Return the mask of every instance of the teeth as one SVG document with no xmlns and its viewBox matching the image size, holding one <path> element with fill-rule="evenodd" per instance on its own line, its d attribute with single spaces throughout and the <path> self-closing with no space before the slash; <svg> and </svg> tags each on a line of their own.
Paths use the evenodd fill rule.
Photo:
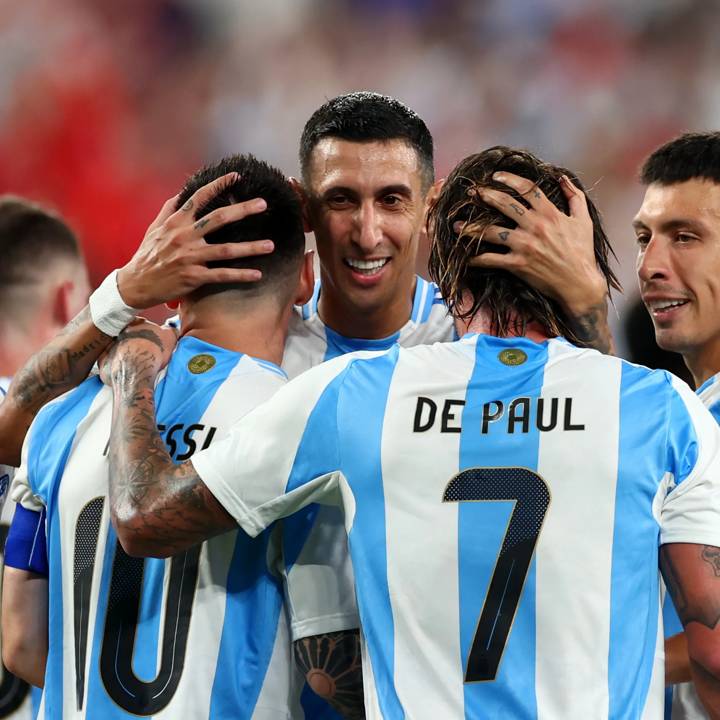
<svg viewBox="0 0 720 720">
<path fill-rule="evenodd" d="M 658 301 L 651 303 L 651 309 L 656 312 L 666 310 L 671 308 L 680 306 L 686 304 L 687 301 L 683 300 L 679 300 L 677 301 Z"/>
<path fill-rule="evenodd" d="M 381 268 L 388 262 L 387 258 L 376 260 L 370 260 L 370 261 L 346 258 L 346 263 L 351 267 L 356 270 L 364 273 L 371 274 L 375 271 Z"/>
</svg>

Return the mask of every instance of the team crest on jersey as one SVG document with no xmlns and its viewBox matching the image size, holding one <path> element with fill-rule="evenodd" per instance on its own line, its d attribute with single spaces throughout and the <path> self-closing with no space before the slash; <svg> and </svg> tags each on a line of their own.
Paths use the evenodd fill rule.
<svg viewBox="0 0 720 720">
<path fill-rule="evenodd" d="M 527 354 L 522 350 L 517 348 L 505 349 L 499 353 L 498 358 L 503 364 L 510 366 L 515 366 L 523 364 L 527 359 Z"/>
<path fill-rule="evenodd" d="M 188 368 L 191 373 L 196 374 L 202 374 L 213 368 L 216 363 L 216 361 L 214 357 L 208 354 L 198 354 L 190 359 L 188 362 Z"/>
</svg>

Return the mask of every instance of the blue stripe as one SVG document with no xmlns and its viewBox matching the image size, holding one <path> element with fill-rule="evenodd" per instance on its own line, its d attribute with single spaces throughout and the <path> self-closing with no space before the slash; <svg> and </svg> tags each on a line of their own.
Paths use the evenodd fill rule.
<svg viewBox="0 0 720 720">
<path fill-rule="evenodd" d="M 675 469 L 667 465 L 668 429 L 668 401 L 669 381 L 663 372 L 650 373 L 643 368 L 623 362 L 621 381 L 618 468 L 612 555 L 609 658 L 608 672 L 609 720 L 640 717 L 646 700 L 651 678 L 657 631 L 659 595 L 658 578 L 658 559 L 659 527 L 652 513 L 652 502 L 665 471 Z"/>
<path fill-rule="evenodd" d="M 351 363 L 346 370 L 347 379 L 343 385 L 338 407 L 338 426 L 340 434 L 341 467 L 356 499 L 356 511 L 349 539 L 352 560 L 356 575 L 363 578 L 362 586 L 357 589 L 359 610 L 370 657 L 381 712 L 384 720 L 400 720 L 405 715 L 394 688 L 394 624 L 388 585 L 387 570 L 386 530 L 381 455 L 385 411 L 389 390 L 400 349 L 396 346 L 386 354 L 368 361 L 358 360 Z"/>
<path fill-rule="evenodd" d="M 285 379 L 288 379 L 288 377 L 284 370 L 279 366 L 269 361 L 262 359 L 249 356 L 249 357 L 262 367 L 268 370 L 274 374 L 279 376 Z"/>
<path fill-rule="evenodd" d="M 432 309 L 435 303 L 434 297 L 435 295 L 436 287 L 433 283 L 428 283 L 428 291 L 421 319 L 421 323 L 424 324 L 429 320 Z"/>
<path fill-rule="evenodd" d="M 186 437 L 185 429 L 200 420 L 217 392 L 235 367 L 242 355 L 204 342 L 193 337 L 183 337 L 172 357 L 166 373 L 155 389 L 158 425 L 165 425 L 164 438 L 173 426 L 183 425 L 172 432 L 172 443 L 168 447 L 175 457 L 193 452 L 192 442 L 199 448 L 207 436 L 195 433 Z M 165 560 L 151 558 L 145 560 L 139 618 L 135 638 L 133 653 L 133 669 L 139 679 L 147 682 L 157 677 L 158 648 L 161 629 L 165 575 L 168 565 Z M 98 609 L 93 638 L 87 696 L 87 705 L 101 718 L 125 718 L 133 716 L 115 704 L 105 692 L 99 670 L 112 568 L 117 538 L 113 529 L 109 526 L 99 596 Z M 187 364 L 196 354 L 210 354 L 217 362 L 208 372 L 197 375 L 188 371 Z"/>
<path fill-rule="evenodd" d="M 211 694 L 210 718 L 221 720 L 250 716 L 259 696 L 272 655 L 282 604 L 282 590 L 278 583 L 268 572 L 266 559 L 270 529 L 253 540 L 243 532 L 237 532 L 232 560 L 228 573 L 225 618 L 217 662 L 217 668 Z M 225 542 L 224 537 L 209 541 L 208 552 L 212 551 L 212 544 Z"/>
<path fill-rule="evenodd" d="M 423 290 L 430 284 L 421 277 L 416 275 L 416 282 L 411 315 L 411 321 L 415 323 L 419 321 L 425 305 L 422 303 L 423 297 Z M 432 296 L 432 289 L 427 287 L 427 295 Z"/>
<path fill-rule="evenodd" d="M 49 569 L 49 644 L 45 680 L 45 717 L 58 717 L 62 716 L 63 696 L 63 628 L 62 553 L 57 498 L 59 482 L 75 437 L 77 427 L 87 413 L 95 397 L 102 387 L 98 377 L 87 380 L 61 400 L 45 407 L 37 416 L 29 439 L 28 472 L 31 489 L 43 499 L 47 510 L 47 526 Z"/>
<path fill-rule="evenodd" d="M 537 470 L 539 433 L 533 422 L 524 434 L 519 426 L 510 435 L 506 419 L 510 400 L 520 397 L 537 398 L 541 392 L 547 355 L 547 345 L 540 345 L 524 339 L 503 340 L 487 336 L 478 336 L 475 365 L 467 390 L 460 441 L 460 470 L 475 467 L 520 467 Z M 537 716 L 535 692 L 535 608 L 536 562 L 533 558 L 494 682 L 465 683 L 465 718 L 518 717 L 529 719 Z M 515 502 L 492 501 L 459 503 L 458 516 L 460 615 L 461 648 L 464 671 L 495 566 Z M 483 406 L 491 398 L 504 402 L 505 414 L 502 421 L 490 424 L 487 435 L 481 435 Z M 503 349 L 522 347 L 529 357 L 525 364 L 513 367 L 502 365 L 496 358 Z"/>
</svg>

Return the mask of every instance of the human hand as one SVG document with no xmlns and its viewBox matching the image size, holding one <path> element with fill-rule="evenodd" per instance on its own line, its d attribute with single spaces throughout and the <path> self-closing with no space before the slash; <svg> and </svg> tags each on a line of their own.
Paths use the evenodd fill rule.
<svg viewBox="0 0 720 720">
<path fill-rule="evenodd" d="M 124 330 L 98 360 L 98 367 L 102 383 L 111 386 L 120 372 L 129 369 L 141 369 L 155 376 L 167 364 L 177 343 L 177 331 L 170 327 L 162 327 L 142 318 L 138 317 Z"/>
<path fill-rule="evenodd" d="M 518 225 L 513 229 L 490 225 L 483 235 L 483 239 L 508 248 L 508 253 L 486 252 L 471 259 L 470 265 L 474 267 L 505 269 L 514 274 L 542 293 L 557 300 L 570 316 L 579 317 L 600 305 L 605 305 L 608 292 L 606 280 L 597 265 L 594 251 L 593 226 L 585 196 L 566 176 L 562 177 L 561 186 L 570 206 L 570 216 L 558 209 L 532 181 L 509 172 L 497 172 L 493 178 L 520 193 L 530 206 L 526 207 L 509 194 L 489 188 L 477 190 L 484 202 L 500 211 Z M 455 231 L 472 235 L 472 226 L 457 221 L 454 226 Z"/>
<path fill-rule="evenodd" d="M 262 275 L 259 270 L 238 268 L 208 268 L 206 263 L 262 255 L 272 252 L 274 246 L 271 240 L 261 240 L 238 243 L 208 244 L 204 239 L 205 235 L 225 225 L 265 211 L 267 205 L 264 199 L 259 198 L 219 208 L 196 221 L 195 212 L 227 185 L 237 181 L 238 173 L 230 173 L 201 187 L 180 209 L 176 210 L 177 195 L 166 201 L 157 217 L 149 227 L 141 244 L 131 259 L 118 273 L 118 288 L 124 302 L 130 307 L 142 309 L 183 297 L 200 286 L 212 283 L 256 282 Z"/>
</svg>

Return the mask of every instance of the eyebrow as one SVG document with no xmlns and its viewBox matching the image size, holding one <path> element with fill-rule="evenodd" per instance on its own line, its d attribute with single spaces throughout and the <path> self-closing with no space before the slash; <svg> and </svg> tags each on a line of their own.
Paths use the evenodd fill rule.
<svg viewBox="0 0 720 720">
<path fill-rule="evenodd" d="M 700 221 L 688 218 L 678 218 L 662 222 L 659 228 L 661 232 L 668 232 L 680 229 L 690 229 L 699 232 L 705 231 L 705 225 Z M 638 229 L 650 229 L 647 224 L 636 218 L 632 223 L 633 228 Z"/>
</svg>

